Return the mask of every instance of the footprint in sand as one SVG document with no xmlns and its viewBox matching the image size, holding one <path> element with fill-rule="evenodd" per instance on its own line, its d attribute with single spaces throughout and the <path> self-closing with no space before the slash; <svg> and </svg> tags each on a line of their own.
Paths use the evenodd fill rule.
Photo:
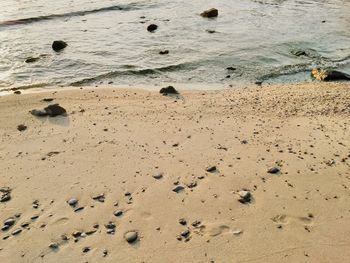
<svg viewBox="0 0 350 263">
<path fill-rule="evenodd" d="M 305 229 L 309 231 L 309 226 L 312 226 L 313 222 L 313 215 L 311 214 L 305 217 L 301 216 L 292 216 L 284 214 L 279 214 L 281 215 L 277 215 L 274 217 L 270 219 L 279 226 L 280 229 L 283 225 L 296 224 L 303 225 Z"/>
</svg>

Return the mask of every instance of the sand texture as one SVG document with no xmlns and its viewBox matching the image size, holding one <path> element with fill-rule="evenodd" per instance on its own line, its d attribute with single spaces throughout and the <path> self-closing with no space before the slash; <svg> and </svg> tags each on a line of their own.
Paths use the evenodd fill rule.
<svg viewBox="0 0 350 263">
<path fill-rule="evenodd" d="M 69 90 L 5 96 L 0 97 L 0 198 L 0 226 L 0 262 L 83 262 L 175 262 L 350 262 L 350 84 L 313 83 L 307 84 L 243 88 L 233 90 L 211 91 L 183 91 L 177 96 L 162 96 L 158 92 L 124 89 Z M 35 117 L 28 112 L 33 109 L 41 109 L 51 103 L 58 103 L 67 110 L 68 116 L 48 117 Z M 53 102 L 44 102 L 43 98 L 53 98 Z"/>
</svg>

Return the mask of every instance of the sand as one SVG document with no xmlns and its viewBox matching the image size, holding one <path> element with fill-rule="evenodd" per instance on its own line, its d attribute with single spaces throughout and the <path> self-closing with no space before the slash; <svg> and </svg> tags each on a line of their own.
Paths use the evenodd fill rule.
<svg viewBox="0 0 350 263">
<path fill-rule="evenodd" d="M 0 187 L 10 189 L 11 199 L 0 203 L 0 224 L 11 217 L 15 222 L 7 231 L 0 231 L 0 262 L 263 262 L 350 262 L 350 84 L 313 83 L 306 84 L 265 86 L 216 91 L 182 91 L 180 96 L 163 96 L 156 92 L 134 89 L 79 89 L 4 96 L 0 98 Z M 28 111 L 45 107 L 44 98 L 52 98 L 67 110 L 68 117 L 34 117 Z M 128 244 L 124 236 L 129 231 L 137 231 L 137 240 Z M 248 191 L 251 196 L 243 203 L 238 201 L 240 190 Z M 280 170 L 275 174 L 267 172 L 272 166 Z M 20 123 L 28 127 L 22 131 L 16 130 Z M 73 199 L 78 203 L 73 207 L 66 202 Z M 134 232 L 127 237 L 135 238 Z"/>
</svg>

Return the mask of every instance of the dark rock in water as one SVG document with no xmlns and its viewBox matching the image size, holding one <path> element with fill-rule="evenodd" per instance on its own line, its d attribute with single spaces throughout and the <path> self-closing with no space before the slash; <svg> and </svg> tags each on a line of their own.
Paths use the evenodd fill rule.
<svg viewBox="0 0 350 263">
<path fill-rule="evenodd" d="M 238 201 L 244 204 L 247 203 L 249 203 L 251 201 L 251 197 L 252 197 L 250 192 L 245 190 L 240 191 L 238 193 L 238 197 L 239 195 Z"/>
<path fill-rule="evenodd" d="M 17 95 L 21 94 L 21 91 L 17 90 L 13 92 L 15 93 L 13 94 L 17 94 Z"/>
<path fill-rule="evenodd" d="M 296 51 L 291 51 L 292 54 L 296 56 L 307 56 L 307 52 L 303 50 L 294 50 Z"/>
<path fill-rule="evenodd" d="M 165 51 L 160 51 L 159 53 L 160 55 L 164 55 L 169 54 L 169 50 L 163 50 Z"/>
<path fill-rule="evenodd" d="M 179 193 L 183 191 L 184 191 L 185 188 L 182 186 L 179 185 L 175 187 L 172 191 L 177 192 L 175 193 Z"/>
<path fill-rule="evenodd" d="M 43 117 L 48 115 L 48 114 L 47 112 L 43 110 L 34 109 L 30 111 L 31 114 L 38 117 Z"/>
<path fill-rule="evenodd" d="M 23 131 L 27 129 L 27 126 L 26 126 L 22 124 L 21 124 L 17 126 L 17 130 L 19 131 Z"/>
<path fill-rule="evenodd" d="M 205 31 L 211 34 L 216 33 L 216 31 L 214 30 L 208 30 L 210 29 L 207 30 Z"/>
<path fill-rule="evenodd" d="M 39 60 L 41 58 L 37 57 L 30 57 L 26 58 L 25 62 L 28 63 L 33 63 Z"/>
<path fill-rule="evenodd" d="M 125 240 L 129 243 L 134 243 L 138 238 L 138 233 L 135 231 L 130 231 L 126 233 L 125 232 L 124 238 L 125 236 Z"/>
<path fill-rule="evenodd" d="M 280 168 L 276 167 L 273 167 L 269 168 L 267 172 L 271 174 L 276 174 L 280 172 Z"/>
<path fill-rule="evenodd" d="M 160 93 L 164 95 L 171 94 L 178 94 L 178 91 L 172 86 L 167 86 L 169 87 L 165 87 L 160 89 Z"/>
<path fill-rule="evenodd" d="M 11 200 L 11 189 L 7 187 L 2 187 L 4 188 L 0 188 L 0 202 L 6 202 Z"/>
<path fill-rule="evenodd" d="M 255 81 L 255 84 L 259 86 L 261 86 L 263 83 L 263 81 Z"/>
<path fill-rule="evenodd" d="M 153 32 L 158 29 L 158 26 L 154 24 L 152 24 L 148 26 L 147 29 L 149 32 Z"/>
<path fill-rule="evenodd" d="M 66 114 L 66 110 L 62 107 L 58 105 L 60 104 L 54 104 L 50 105 L 48 107 L 44 108 L 45 112 L 51 117 L 59 116 L 60 115 L 64 115 Z"/>
<path fill-rule="evenodd" d="M 232 71 L 234 71 L 238 68 L 232 67 L 227 67 L 226 69 Z"/>
<path fill-rule="evenodd" d="M 311 73 L 311 76 L 317 80 L 322 81 L 328 81 L 345 80 L 349 81 L 350 79 L 350 75 L 339 71 L 328 69 L 326 69 L 314 68 Z"/>
<path fill-rule="evenodd" d="M 218 10 L 214 8 L 212 8 L 210 9 L 205 11 L 200 14 L 203 17 L 210 18 L 217 17 L 218 15 Z"/>
<path fill-rule="evenodd" d="M 52 49 L 57 52 L 62 50 L 66 47 L 67 47 L 68 44 L 65 42 L 61 40 L 56 40 L 58 41 L 54 41 L 52 44 Z"/>
</svg>

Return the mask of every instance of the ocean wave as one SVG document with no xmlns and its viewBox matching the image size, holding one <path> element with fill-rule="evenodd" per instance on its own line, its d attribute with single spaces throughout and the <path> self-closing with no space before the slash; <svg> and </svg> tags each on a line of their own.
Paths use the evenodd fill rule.
<svg viewBox="0 0 350 263">
<path fill-rule="evenodd" d="M 96 8 L 98 9 L 86 10 L 76 11 L 59 14 L 53 14 L 34 17 L 24 18 L 13 20 L 11 20 L 0 22 L 0 28 L 3 27 L 7 27 L 17 25 L 31 24 L 32 23 L 50 20 L 71 17 L 80 16 L 84 16 L 90 14 L 102 12 L 117 11 L 129 11 L 138 10 L 146 7 L 145 4 L 135 3 L 129 3 L 131 4 L 123 5 L 114 5 L 106 7 Z M 146 6 L 151 7 L 151 4 Z"/>
</svg>

